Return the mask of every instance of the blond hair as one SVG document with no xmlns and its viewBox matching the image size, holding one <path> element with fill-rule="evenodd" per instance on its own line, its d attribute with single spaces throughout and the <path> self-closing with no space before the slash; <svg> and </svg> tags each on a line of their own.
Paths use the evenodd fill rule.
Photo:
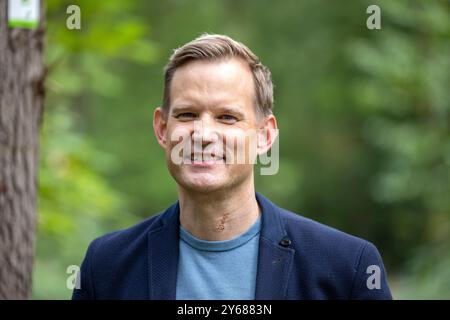
<svg viewBox="0 0 450 320">
<path fill-rule="evenodd" d="M 259 58 L 247 47 L 243 44 L 234 40 L 228 36 L 213 34 L 203 34 L 197 38 L 174 50 L 164 70 L 164 93 L 162 109 L 165 115 L 169 114 L 170 104 L 170 89 L 171 81 L 176 70 L 183 65 L 191 61 L 200 60 L 217 60 L 225 58 L 236 57 L 243 59 L 249 66 L 253 76 L 255 91 L 255 104 L 257 113 L 264 116 L 272 114 L 273 102 L 273 85 L 270 70 L 260 62 Z"/>
</svg>

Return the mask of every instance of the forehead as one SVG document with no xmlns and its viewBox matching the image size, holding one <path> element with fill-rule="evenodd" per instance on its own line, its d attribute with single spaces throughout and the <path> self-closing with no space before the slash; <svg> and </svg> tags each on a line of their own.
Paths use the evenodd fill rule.
<svg viewBox="0 0 450 320">
<path fill-rule="evenodd" d="M 241 59 L 237 58 L 228 58 L 217 60 L 198 60 L 189 62 L 177 69 L 174 74 L 172 79 L 170 91 L 172 105 L 179 103 L 209 104 L 214 105 L 226 103 L 239 103 L 243 105 L 252 104 L 254 95 L 254 86 L 252 73 L 247 63 Z"/>
</svg>

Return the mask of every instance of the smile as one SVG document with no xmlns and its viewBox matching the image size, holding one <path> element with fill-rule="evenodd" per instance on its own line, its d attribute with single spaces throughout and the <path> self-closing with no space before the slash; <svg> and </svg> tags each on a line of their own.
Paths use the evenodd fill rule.
<svg viewBox="0 0 450 320">
<path fill-rule="evenodd" d="M 214 154 L 197 154 L 192 153 L 190 157 L 185 157 L 184 160 L 184 164 L 188 164 L 194 166 L 203 167 L 207 167 L 212 166 L 216 164 L 224 164 L 226 160 L 226 158 L 222 156 L 217 156 Z"/>
</svg>

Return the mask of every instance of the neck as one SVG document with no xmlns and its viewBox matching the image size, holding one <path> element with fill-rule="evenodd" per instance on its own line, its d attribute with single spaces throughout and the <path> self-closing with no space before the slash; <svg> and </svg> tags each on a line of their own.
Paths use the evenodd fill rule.
<svg viewBox="0 0 450 320">
<path fill-rule="evenodd" d="M 209 241 L 222 241 L 232 239 L 245 232 L 256 221 L 260 214 L 259 206 L 256 200 L 253 181 L 246 186 L 242 186 L 231 191 L 224 192 L 223 190 L 217 192 L 203 193 L 189 191 L 179 186 L 180 220 L 181 225 L 190 233 L 197 238 Z"/>
</svg>

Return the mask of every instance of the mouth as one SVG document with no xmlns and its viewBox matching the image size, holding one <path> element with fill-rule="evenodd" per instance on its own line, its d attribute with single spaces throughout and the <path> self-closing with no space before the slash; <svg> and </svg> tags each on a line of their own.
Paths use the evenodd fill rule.
<svg viewBox="0 0 450 320">
<path fill-rule="evenodd" d="M 226 161 L 226 157 L 221 155 L 217 155 L 213 153 L 209 154 L 196 153 L 192 153 L 190 157 L 185 157 L 185 163 L 188 164 L 195 166 L 211 166 L 217 164 L 224 164 Z"/>
</svg>

